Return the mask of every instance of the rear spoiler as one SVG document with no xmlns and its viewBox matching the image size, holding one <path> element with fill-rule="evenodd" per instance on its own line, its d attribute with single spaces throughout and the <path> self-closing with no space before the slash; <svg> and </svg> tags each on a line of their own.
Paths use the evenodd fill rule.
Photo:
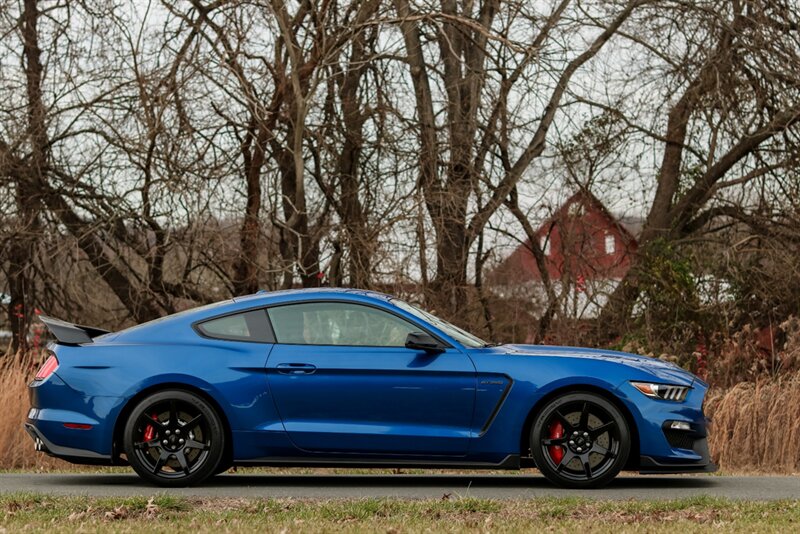
<svg viewBox="0 0 800 534">
<path fill-rule="evenodd" d="M 47 327 L 54 336 L 59 344 L 74 345 L 85 343 L 91 343 L 93 338 L 110 332 L 99 328 L 83 326 L 40 315 L 39 318 Z"/>
</svg>

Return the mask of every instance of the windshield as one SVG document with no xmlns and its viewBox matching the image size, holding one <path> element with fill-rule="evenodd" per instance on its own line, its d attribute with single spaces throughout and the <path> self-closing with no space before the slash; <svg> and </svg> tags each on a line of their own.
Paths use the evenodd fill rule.
<svg viewBox="0 0 800 534">
<path fill-rule="evenodd" d="M 391 303 L 409 313 L 431 324 L 465 346 L 473 348 L 484 347 L 491 345 L 476 336 L 445 321 L 425 311 L 398 299 L 392 299 Z"/>
</svg>

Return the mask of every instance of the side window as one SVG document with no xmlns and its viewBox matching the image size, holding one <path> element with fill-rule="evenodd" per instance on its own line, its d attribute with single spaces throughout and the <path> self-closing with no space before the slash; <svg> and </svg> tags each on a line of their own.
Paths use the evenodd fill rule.
<svg viewBox="0 0 800 534">
<path fill-rule="evenodd" d="M 268 311 L 277 342 L 289 344 L 365 346 L 404 347 L 408 333 L 419 332 L 420 328 L 409 322 L 382 310 L 356 304 L 332 302 L 318 302 L 272 307 Z"/>
<path fill-rule="evenodd" d="M 197 325 L 198 330 L 204 335 L 211 338 L 230 340 L 269 343 L 274 342 L 271 328 L 265 310 L 259 309 L 212 319 Z"/>
</svg>

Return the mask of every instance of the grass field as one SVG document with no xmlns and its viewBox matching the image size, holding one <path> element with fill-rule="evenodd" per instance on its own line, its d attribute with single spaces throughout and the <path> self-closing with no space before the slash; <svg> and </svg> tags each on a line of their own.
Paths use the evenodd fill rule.
<svg viewBox="0 0 800 534">
<path fill-rule="evenodd" d="M 180 528 L 195 532 L 231 532 L 248 531 L 271 532 L 465 532 L 480 531 L 503 532 L 605 532 L 660 531 L 695 532 L 716 531 L 749 533 L 797 531 L 800 526 L 800 501 L 754 502 L 699 498 L 669 501 L 645 501 L 611 502 L 549 498 L 521 501 L 502 501 L 455 498 L 411 501 L 380 499 L 318 501 L 285 499 L 263 499 L 253 500 L 223 499 L 203 500 L 166 497 L 114 499 L 100 499 L 84 497 L 55 497 L 32 494 L 0 495 L 0 532 L 34 531 L 63 532 L 173 532 Z"/>
</svg>

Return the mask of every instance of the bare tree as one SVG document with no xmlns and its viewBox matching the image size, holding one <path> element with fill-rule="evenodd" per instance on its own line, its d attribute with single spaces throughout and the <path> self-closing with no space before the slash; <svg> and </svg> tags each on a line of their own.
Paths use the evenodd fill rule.
<svg viewBox="0 0 800 534">
<path fill-rule="evenodd" d="M 640 127 L 662 146 L 663 154 L 656 176 L 655 191 L 640 240 L 643 253 L 654 243 L 677 243 L 704 229 L 708 222 L 729 212 L 726 200 L 733 191 L 746 189 L 760 177 L 791 165 L 794 158 L 786 156 L 787 143 L 792 145 L 800 114 L 800 53 L 800 42 L 797 31 L 800 12 L 792 2 L 710 2 L 666 8 L 650 20 L 648 30 L 627 37 L 661 59 L 668 67 L 677 98 L 668 93 L 663 134 Z M 634 268 L 615 292 L 599 323 L 624 328 L 638 294 L 640 272 Z M 666 28 L 681 32 L 681 41 L 663 42 Z M 669 51 L 682 49 L 683 53 L 674 57 L 664 57 Z"/>
<path fill-rule="evenodd" d="M 606 14 L 592 13 L 600 32 L 589 38 L 589 44 L 576 52 L 557 49 L 557 34 L 571 27 L 567 14 L 585 14 L 584 7 L 576 4 L 572 13 L 569 0 L 564 0 L 543 16 L 535 11 L 537 4 L 505 3 L 489 0 L 480 3 L 447 1 L 436 8 L 416 10 L 405 0 L 395 0 L 395 6 L 405 44 L 406 59 L 414 89 L 420 148 L 419 181 L 430 217 L 436 230 L 437 271 L 431 289 L 444 313 L 457 318 L 466 287 L 469 250 L 490 218 L 504 203 L 535 159 L 543 154 L 550 129 L 572 78 L 579 69 L 596 55 L 644 1 L 630 1 Z M 538 95 L 543 106 L 537 118 L 524 112 L 516 124 L 512 119 L 518 110 L 510 109 L 509 94 L 530 89 L 533 85 L 544 94 Z M 559 60 L 546 66 L 558 73 L 553 84 L 536 84 L 538 76 L 548 69 L 541 63 L 544 49 L 556 54 Z M 470 199 L 477 186 L 490 192 L 483 204 L 471 206 Z M 535 27 L 520 41 L 514 39 L 515 29 L 522 24 Z M 491 103 L 487 114 L 483 104 L 487 99 Z"/>
</svg>

